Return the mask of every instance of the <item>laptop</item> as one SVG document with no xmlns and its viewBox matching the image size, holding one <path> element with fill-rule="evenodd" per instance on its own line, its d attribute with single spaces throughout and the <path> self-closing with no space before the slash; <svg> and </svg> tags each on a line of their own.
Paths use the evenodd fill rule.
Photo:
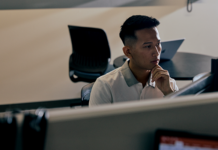
<svg viewBox="0 0 218 150">
<path fill-rule="evenodd" d="M 173 58 L 173 57 L 176 53 L 181 45 L 185 39 L 177 39 L 179 40 L 174 40 L 161 42 L 162 48 L 160 59 L 163 60 L 169 60 Z"/>
<path fill-rule="evenodd" d="M 197 134 L 188 132 L 180 131 L 166 130 L 160 129 L 156 131 L 155 137 L 155 141 L 154 150 L 218 150 L 218 137 L 216 136 Z"/>
</svg>

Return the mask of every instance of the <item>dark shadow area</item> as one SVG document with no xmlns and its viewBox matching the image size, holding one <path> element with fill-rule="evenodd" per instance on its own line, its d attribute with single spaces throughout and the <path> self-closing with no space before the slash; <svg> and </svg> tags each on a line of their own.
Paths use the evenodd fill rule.
<svg viewBox="0 0 218 150">
<path fill-rule="evenodd" d="M 145 1 L 141 0 L 137 0 L 137 1 L 132 2 L 124 4 L 123 6 L 122 4 L 123 7 L 128 6 L 160 6 L 175 5 L 183 5 L 187 3 L 185 1 L 165 0 L 143 0 Z M 192 0 L 192 4 L 193 3 L 197 1 L 199 0 Z"/>
<path fill-rule="evenodd" d="M 22 0 L 18 1 L 12 0 L 0 0 L 1 6 L 0 4 L 0 9 L 32 9 L 49 8 L 67 8 L 76 7 L 80 5 L 94 1 L 94 0 L 62 0 L 63 1 L 57 0 L 45 0 L 47 1 L 41 0 L 30 0 L 32 1 Z"/>
<path fill-rule="evenodd" d="M 48 101 L 38 102 L 22 103 L 12 104 L 0 105 L 0 112 L 4 112 L 8 110 L 15 110 L 13 109 L 25 110 L 36 109 L 40 107 L 45 108 L 52 108 L 69 107 L 80 106 L 81 104 L 81 99 L 79 98 L 77 99 L 72 99 L 62 100 Z"/>
<path fill-rule="evenodd" d="M 0 0 L 1 5 L 0 6 L 0 10 L 15 9 L 35 9 L 54 8 L 75 8 L 104 7 L 121 7 L 140 6 L 153 6 L 172 5 L 183 5 L 185 4 L 184 1 L 161 0 L 118 0 L 120 1 L 114 0 L 72 0 L 61 0 L 63 1 L 57 0 L 45 0 L 47 1 L 39 0 L 30 0 L 32 1 L 22 0 L 17 1 L 13 0 Z M 193 3 L 199 0 L 192 0 Z"/>
</svg>

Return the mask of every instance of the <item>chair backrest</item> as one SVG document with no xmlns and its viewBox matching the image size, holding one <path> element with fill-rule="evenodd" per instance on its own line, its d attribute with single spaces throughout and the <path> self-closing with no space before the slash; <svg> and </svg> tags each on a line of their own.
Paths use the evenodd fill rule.
<svg viewBox="0 0 218 150">
<path fill-rule="evenodd" d="M 88 84 L 83 87 L 81 91 L 81 94 L 82 106 L 88 105 L 89 103 L 90 96 L 92 88 L 94 84 L 94 82 L 89 84 Z"/>
<path fill-rule="evenodd" d="M 82 73 L 95 74 L 94 76 L 99 76 L 104 74 L 107 68 L 110 61 L 110 57 L 111 57 L 109 45 L 106 34 L 103 29 L 95 28 L 74 26 L 73 26 L 68 26 L 69 29 L 72 45 L 73 52 L 70 57 L 69 66 L 69 70 L 72 71 L 76 71 L 80 72 L 77 75 Z M 72 72 L 71 75 L 73 74 Z"/>
</svg>

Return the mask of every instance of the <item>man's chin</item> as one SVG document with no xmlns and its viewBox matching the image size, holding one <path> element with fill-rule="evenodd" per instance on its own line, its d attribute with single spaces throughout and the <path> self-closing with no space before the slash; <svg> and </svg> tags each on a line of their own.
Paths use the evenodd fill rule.
<svg viewBox="0 0 218 150">
<path fill-rule="evenodd" d="M 150 71 L 156 66 L 160 64 L 150 64 L 150 65 L 146 67 L 142 67 L 143 69 L 144 70 L 149 70 Z"/>
<path fill-rule="evenodd" d="M 152 66 L 153 67 L 142 68 L 145 70 L 150 71 L 156 66 Z"/>
<path fill-rule="evenodd" d="M 151 67 L 151 71 L 155 66 L 159 65 L 158 62 L 157 64 L 153 64 Z"/>
</svg>

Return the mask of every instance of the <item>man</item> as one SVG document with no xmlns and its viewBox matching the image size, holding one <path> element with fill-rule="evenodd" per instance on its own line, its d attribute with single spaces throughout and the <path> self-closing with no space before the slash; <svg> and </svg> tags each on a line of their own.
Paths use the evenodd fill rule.
<svg viewBox="0 0 218 150">
<path fill-rule="evenodd" d="M 137 15 L 131 17 L 127 19 L 121 27 L 120 36 L 121 39 L 124 44 L 123 51 L 125 55 L 129 58 L 122 66 L 97 79 L 93 86 L 90 98 L 89 106 L 126 101 L 130 101 L 143 99 L 156 98 L 160 98 L 173 92 L 178 90 L 175 80 L 171 78 L 167 70 L 162 69 L 159 65 L 161 50 L 162 50 L 160 38 L 157 27 L 160 24 L 159 21 L 154 18 L 146 16 Z"/>
</svg>

